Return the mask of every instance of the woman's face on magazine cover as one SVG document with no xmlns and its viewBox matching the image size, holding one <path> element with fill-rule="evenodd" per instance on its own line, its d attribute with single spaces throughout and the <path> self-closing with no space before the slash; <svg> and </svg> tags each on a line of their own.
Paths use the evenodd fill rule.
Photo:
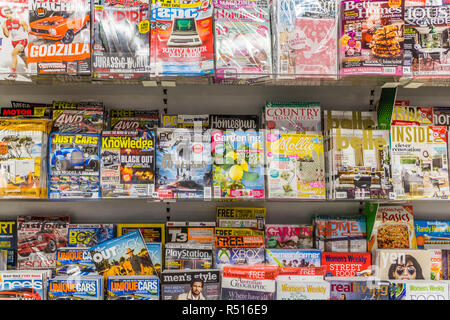
<svg viewBox="0 0 450 320">
<path fill-rule="evenodd" d="M 400 280 L 411 280 L 416 279 L 417 274 L 415 266 L 414 266 L 412 261 L 407 261 L 405 265 L 397 265 L 395 270 L 394 273 L 394 278 Z"/>
</svg>

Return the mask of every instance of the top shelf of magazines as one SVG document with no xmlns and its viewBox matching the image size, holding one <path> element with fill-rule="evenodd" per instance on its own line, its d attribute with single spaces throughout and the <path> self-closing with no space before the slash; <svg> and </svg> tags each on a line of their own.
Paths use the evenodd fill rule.
<svg viewBox="0 0 450 320">
<path fill-rule="evenodd" d="M 0 42 L 0 82 L 8 84 L 28 82 L 60 84 L 79 82 L 109 83 L 114 82 L 136 83 L 151 86 L 171 86 L 179 84 L 251 84 L 286 85 L 372 85 L 415 87 L 426 85 L 447 86 L 450 82 L 450 0 L 270 0 L 169 0 L 148 2 L 148 0 L 0 0 L 2 32 Z"/>
</svg>

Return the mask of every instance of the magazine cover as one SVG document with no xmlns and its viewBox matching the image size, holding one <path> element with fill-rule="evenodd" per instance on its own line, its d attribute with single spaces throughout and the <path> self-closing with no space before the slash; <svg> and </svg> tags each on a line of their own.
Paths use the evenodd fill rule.
<svg viewBox="0 0 450 320">
<path fill-rule="evenodd" d="M 263 109 L 263 123 L 266 129 L 271 129 L 269 130 L 277 129 L 281 131 L 297 131 L 309 133 L 320 133 L 322 130 L 322 117 L 320 104 L 317 102 L 311 102 L 307 103 L 295 102 L 284 103 L 280 102 L 266 102 L 265 106 Z"/>
<path fill-rule="evenodd" d="M 414 222 L 417 245 L 417 249 L 450 249 L 450 221 L 426 220 L 415 220 Z"/>
<path fill-rule="evenodd" d="M 433 123 L 434 125 L 443 126 L 450 126 L 450 107 L 433 107 Z"/>
<path fill-rule="evenodd" d="M 391 199 L 393 196 L 393 188 L 391 180 L 391 159 L 389 145 L 389 131 L 385 130 L 333 129 L 330 132 L 329 150 L 327 155 L 329 192 L 329 198 L 342 200 L 349 199 L 369 200 L 370 199 Z"/>
<path fill-rule="evenodd" d="M 56 254 L 56 275 L 61 276 L 70 276 L 75 277 L 82 276 L 95 275 L 99 273 L 97 273 L 88 248 L 76 247 L 63 247 L 57 249 Z"/>
<path fill-rule="evenodd" d="M 325 280 L 329 281 L 330 285 L 330 300 L 389 300 L 389 287 L 390 283 L 387 281 L 381 281 L 366 277 L 352 277 L 348 278 L 338 277 L 327 277 Z"/>
<path fill-rule="evenodd" d="M 88 248 L 108 240 L 114 238 L 114 224 L 70 224 L 68 227 L 68 247 L 77 247 Z"/>
<path fill-rule="evenodd" d="M 264 235 L 264 231 L 260 230 L 244 228 L 223 228 L 215 227 L 215 246 L 218 247 L 264 247 L 265 242 Z"/>
<path fill-rule="evenodd" d="M 314 267 L 321 266 L 321 252 L 318 250 L 309 250 L 287 249 L 269 249 L 265 248 L 266 256 L 266 264 L 273 265 L 281 267 Z"/>
<path fill-rule="evenodd" d="M 277 288 L 276 293 L 276 300 L 330 300 L 330 283 L 326 281 L 305 281 L 302 279 L 297 279 L 297 276 L 284 275 L 282 276 L 277 276 L 276 281 Z"/>
<path fill-rule="evenodd" d="M 52 113 L 53 125 L 52 131 L 55 132 L 84 133 L 101 133 L 104 125 L 104 108 L 102 103 L 77 103 L 61 101 L 54 101 Z"/>
<path fill-rule="evenodd" d="M 44 217 L 36 216 L 19 216 L 17 219 L 17 252 L 18 254 L 17 269 L 21 270 L 30 269 L 43 269 L 56 267 L 56 249 L 67 246 L 68 238 L 68 231 L 69 217 L 61 216 Z"/>
<path fill-rule="evenodd" d="M 434 107 L 421 107 L 417 106 L 401 105 L 397 105 L 397 101 L 394 107 L 393 106 L 391 121 L 391 125 L 420 125 L 422 126 L 433 125 L 434 119 Z"/>
<path fill-rule="evenodd" d="M 211 244 L 215 244 L 215 222 L 176 222 L 166 221 L 167 238 L 166 243 L 185 243 L 187 244 L 192 243 Z"/>
<path fill-rule="evenodd" d="M 367 252 L 366 226 L 366 218 L 363 216 L 349 216 L 345 217 L 331 216 L 317 216 L 313 218 L 314 223 L 315 241 L 315 248 L 327 252 Z"/>
<path fill-rule="evenodd" d="M 209 123 L 211 129 L 224 130 L 260 130 L 260 123 L 259 116 L 255 115 L 229 115 L 217 114 L 213 114 L 209 116 Z"/>
<path fill-rule="evenodd" d="M 436 301 L 449 300 L 448 283 L 442 281 L 438 282 L 432 281 L 390 281 L 390 286 L 389 290 L 390 296 L 390 300 L 417 300 Z"/>
<path fill-rule="evenodd" d="M 324 133 L 326 137 L 331 129 L 351 129 L 364 130 L 377 129 L 378 125 L 377 112 L 373 111 L 344 111 L 328 110 L 324 110 Z"/>
<path fill-rule="evenodd" d="M 51 133 L 49 140 L 49 199 L 100 198 L 100 135 L 96 134 L 89 134 L 55 133 Z"/>
<path fill-rule="evenodd" d="M 160 290 L 159 292 L 160 281 L 157 276 L 141 275 L 136 275 L 132 276 L 111 276 L 107 278 L 107 293 L 106 300 L 160 300 Z"/>
<path fill-rule="evenodd" d="M 40 103 L 33 103 L 17 101 L 11 101 L 11 107 L 0 107 L 1 114 L 0 112 L 1 117 L 27 118 L 31 118 L 52 119 L 53 108 L 52 104 Z"/>
<path fill-rule="evenodd" d="M 325 275 L 326 270 L 326 266 L 321 266 L 319 267 L 278 267 L 277 272 L 278 272 L 278 276 L 283 276 L 287 275 L 292 276 L 296 276 L 296 279 L 300 279 L 308 281 L 311 280 L 323 280 Z"/>
<path fill-rule="evenodd" d="M 427 249 L 430 253 L 430 279 L 432 280 L 441 281 L 439 280 L 444 280 L 443 275 L 443 255 L 449 255 L 446 251 L 448 250 L 434 249 Z M 447 257 L 447 262 L 448 260 L 448 256 Z"/>
<path fill-rule="evenodd" d="M 49 74 L 90 75 L 91 65 L 91 5 L 89 0 L 29 0 L 29 41 L 28 45 L 30 69 L 32 73 L 40 75 Z"/>
<path fill-rule="evenodd" d="M 263 199 L 265 195 L 264 172 L 264 137 L 262 131 L 248 130 L 216 130 L 212 129 L 212 135 L 213 177 L 213 195 L 215 199 Z"/>
<path fill-rule="evenodd" d="M 276 287 L 277 267 L 273 266 L 235 266 L 230 265 L 222 267 L 221 288 L 221 300 L 275 300 L 275 295 Z"/>
<path fill-rule="evenodd" d="M 152 37 L 155 37 L 155 45 L 152 49 L 155 53 L 155 72 L 157 76 L 199 76 L 214 73 L 214 52 L 213 47 L 214 43 L 213 20 L 213 6 L 211 0 L 194 1 L 187 3 L 181 3 L 172 1 L 156 1 L 152 6 L 151 13 L 155 20 L 155 28 L 152 32 Z"/>
<path fill-rule="evenodd" d="M 391 128 L 391 138 L 392 174 L 394 189 L 395 199 L 401 200 L 422 199 L 448 199 L 449 191 L 448 157 L 447 152 L 447 127 L 443 126 L 405 126 L 393 125 Z"/>
<path fill-rule="evenodd" d="M 266 130 L 266 153 L 267 179 L 268 199 L 325 199 L 325 170 L 323 140 L 322 134 L 296 134 L 292 132 L 281 132 L 277 130 Z"/>
<path fill-rule="evenodd" d="M 46 286 L 49 276 L 47 271 L 42 271 L 35 270 L 31 271 L 0 271 L 0 295 L 3 300 L 46 300 Z"/>
<path fill-rule="evenodd" d="M 150 25 L 149 4 L 148 0 L 139 0 L 130 2 L 121 0 L 120 1 L 106 0 L 94 0 L 94 7 L 93 41 L 92 60 L 93 77 L 97 79 L 132 79 L 143 80 L 148 78 L 150 74 L 150 45 L 149 41 L 150 33 Z"/>
<path fill-rule="evenodd" d="M 109 111 L 108 123 L 108 127 L 110 131 L 149 131 L 159 126 L 159 110 L 140 110 L 118 109 L 113 109 Z"/>
<path fill-rule="evenodd" d="M 152 198 L 155 190 L 155 179 L 154 175 L 155 167 L 155 131 L 150 130 L 148 131 L 103 131 L 102 135 L 101 158 L 101 188 L 102 198 Z"/>
<path fill-rule="evenodd" d="M 164 265 L 166 270 L 178 270 L 191 269 L 195 270 L 200 269 L 210 269 L 214 268 L 214 249 L 212 245 L 206 244 L 194 244 L 172 243 L 165 243 L 165 252 L 164 257 L 165 261 Z"/>
<path fill-rule="evenodd" d="M 8 261 L 8 251 L 6 250 L 0 249 L 0 271 L 4 271 L 8 269 L 8 265 L 7 267 Z"/>
<path fill-rule="evenodd" d="M 84 276 L 76 277 L 58 276 L 48 281 L 47 295 L 48 300 L 103 300 L 103 288 L 104 278 L 101 276 Z"/>
<path fill-rule="evenodd" d="M 43 198 L 47 197 L 47 152 L 48 134 L 50 131 L 51 124 L 48 120 L 28 119 L 0 119 L 0 197 L 7 198 Z"/>
<path fill-rule="evenodd" d="M 220 270 L 216 269 L 211 269 L 209 270 L 166 270 L 161 273 L 161 300 L 220 300 Z"/>
<path fill-rule="evenodd" d="M 17 255 L 17 222 L 13 220 L 0 220 L 0 250 L 6 251 L 6 257 L 5 264 L 7 264 L 7 269 L 12 269 L 16 267 Z"/>
<path fill-rule="evenodd" d="M 253 229 L 264 230 L 265 224 L 266 212 L 266 208 L 246 207 L 216 207 L 216 227 L 233 228 L 248 228 Z"/>
<path fill-rule="evenodd" d="M 366 274 L 366 273 L 371 271 L 371 254 L 366 252 L 356 253 L 345 253 L 327 252 L 323 252 L 321 256 L 321 262 L 322 266 L 326 266 L 326 276 L 345 277 L 352 277 Z"/>
<path fill-rule="evenodd" d="M 341 27 L 339 45 L 340 62 L 342 75 L 359 75 L 363 74 L 386 75 L 403 75 L 404 23 L 404 1 L 374 0 L 367 1 L 353 0 L 341 0 Z"/>
<path fill-rule="evenodd" d="M 266 242 L 265 247 L 269 249 L 275 248 L 294 249 L 309 249 L 313 248 L 313 225 L 299 225 L 277 224 L 267 224 L 265 227 L 265 238 Z"/>
<path fill-rule="evenodd" d="M 225 79 L 255 79 L 272 75 L 272 50 L 270 16 L 270 10 L 266 1 L 252 1 L 236 3 L 220 0 L 214 0 L 214 18 L 215 30 L 214 34 L 215 50 L 216 77 L 219 81 Z"/>
<path fill-rule="evenodd" d="M 380 249 L 375 251 L 374 257 L 375 259 L 375 264 L 378 271 L 378 277 L 383 280 L 430 280 L 431 273 L 430 270 L 430 250 L 399 249 Z"/>
<path fill-rule="evenodd" d="M 148 253 L 144 240 L 139 230 L 135 230 L 119 237 L 107 241 L 92 247 L 89 250 L 97 272 L 105 277 L 119 275 L 155 275 L 156 271 Z"/>
<path fill-rule="evenodd" d="M 216 266 L 218 267 L 221 265 L 249 265 L 262 264 L 266 262 L 265 255 L 265 251 L 264 247 L 228 247 L 230 248 L 222 247 L 217 247 L 215 253 L 216 253 L 215 258 Z"/>
<path fill-rule="evenodd" d="M 29 0 L 17 0 L 15 1 L 5 0 L 0 1 L 0 2 L 0 24 L 2 28 L 2 32 L 0 32 L 0 80 L 11 80 L 16 81 L 31 82 L 29 64 L 29 59 L 28 42 L 30 29 L 28 8 Z"/>
<path fill-rule="evenodd" d="M 205 132 L 182 128 L 159 128 L 157 132 L 156 165 L 156 189 L 157 197 L 161 199 L 211 199 L 211 179 L 212 175 L 211 138 L 209 131 Z"/>
<path fill-rule="evenodd" d="M 338 73 L 337 46 L 338 16 L 337 14 L 336 1 L 330 0 L 308 0 L 304 1 L 296 0 L 292 1 L 284 0 L 273 1 L 274 9 L 274 13 L 272 17 L 274 28 L 274 69 L 279 78 L 312 77 L 336 77 Z"/>
<path fill-rule="evenodd" d="M 442 280 L 450 280 L 450 250 L 448 249 L 440 249 L 441 255 L 440 254 L 441 260 L 441 264 L 440 262 L 441 269 L 441 273 L 439 279 Z M 431 279 L 434 280 L 433 277 L 433 260 L 432 262 Z M 438 251 L 436 250 L 431 250 L 434 251 Z"/>
</svg>

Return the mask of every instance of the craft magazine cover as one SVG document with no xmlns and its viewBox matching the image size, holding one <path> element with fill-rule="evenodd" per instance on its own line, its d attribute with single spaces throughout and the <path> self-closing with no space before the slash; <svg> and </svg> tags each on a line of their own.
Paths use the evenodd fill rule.
<svg viewBox="0 0 450 320">
<path fill-rule="evenodd" d="M 208 270 L 164 270 L 161 275 L 161 300 L 220 300 L 220 278 L 221 270 L 215 269 L 210 269 Z"/>
</svg>

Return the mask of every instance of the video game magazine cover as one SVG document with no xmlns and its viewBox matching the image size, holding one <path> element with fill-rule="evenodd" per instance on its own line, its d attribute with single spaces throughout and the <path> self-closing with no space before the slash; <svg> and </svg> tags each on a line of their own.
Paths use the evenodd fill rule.
<svg viewBox="0 0 450 320">
<path fill-rule="evenodd" d="M 31 271 L 15 271 L 0 271 L 0 294 L 3 300 L 46 300 L 46 284 L 50 276 L 48 272 L 35 270 Z"/>
<path fill-rule="evenodd" d="M 91 275 L 95 275 L 99 273 L 97 273 L 88 248 L 76 247 L 62 247 L 57 249 L 56 254 L 56 275 L 61 276 L 70 276 L 74 277 Z"/>
<path fill-rule="evenodd" d="M 214 250 L 212 245 L 208 244 L 194 244 L 172 243 L 165 243 L 165 252 L 164 257 L 165 261 L 164 265 L 166 270 L 203 269 L 212 269 L 214 266 Z"/>
<path fill-rule="evenodd" d="M 65 216 L 51 216 L 47 217 L 39 216 L 19 216 L 17 219 L 17 252 L 18 256 L 17 265 L 17 269 L 21 270 L 32 269 L 47 269 L 56 267 L 56 252 L 58 248 L 67 247 L 68 237 L 68 231 L 69 217 Z"/>
<path fill-rule="evenodd" d="M 155 131 L 149 130 L 147 131 L 105 131 L 102 133 L 101 170 L 101 185 L 102 197 L 107 198 L 137 198 L 142 197 L 149 198 L 153 197 L 155 190 Z"/>
<path fill-rule="evenodd" d="M 449 300 L 449 291 L 448 282 L 442 281 L 437 282 L 435 281 L 390 281 L 390 300 L 414 300 L 437 301 Z"/>
<path fill-rule="evenodd" d="M 91 65 L 91 52 L 90 48 L 91 40 L 91 5 L 89 0 L 29 0 L 29 41 L 28 45 L 30 69 L 32 74 L 42 75 L 49 74 L 90 75 Z"/>
<path fill-rule="evenodd" d="M 81 133 L 77 134 L 67 133 L 51 133 L 49 140 L 49 199 L 88 198 L 92 199 L 100 197 L 100 134 Z"/>
<path fill-rule="evenodd" d="M 103 300 L 104 291 L 103 284 L 105 279 L 101 276 L 82 276 L 78 277 L 58 276 L 48 280 L 47 294 L 48 300 Z"/>
<path fill-rule="evenodd" d="M 209 131 L 183 128 L 159 128 L 157 132 L 156 167 L 156 191 L 158 199 L 211 199 L 212 162 L 211 151 L 211 136 Z"/>
<path fill-rule="evenodd" d="M 215 244 L 215 222 L 211 221 L 205 222 L 181 221 L 167 221 L 166 226 L 167 238 L 166 243 L 192 243 Z"/>
<path fill-rule="evenodd" d="M 95 245 L 114 238 L 114 224 L 70 224 L 68 227 L 68 247 L 77 247 L 88 248 Z"/>
<path fill-rule="evenodd" d="M 107 293 L 106 300 L 160 300 L 160 280 L 157 276 L 145 275 L 136 275 L 132 276 L 126 275 L 128 276 L 109 276 L 107 279 Z"/>
<path fill-rule="evenodd" d="M 215 227 L 215 234 L 216 235 L 215 242 L 215 246 L 218 247 L 264 247 L 265 242 L 264 235 L 264 230 L 251 229 L 247 228 L 223 228 Z"/>
<path fill-rule="evenodd" d="M 220 300 L 220 275 L 221 271 L 217 269 L 210 269 L 208 270 L 164 270 L 161 275 L 161 300 Z"/>
<path fill-rule="evenodd" d="M 266 248 L 270 249 L 273 248 L 296 249 L 296 248 L 303 249 L 309 249 L 313 248 L 313 225 L 302 225 L 274 224 L 266 224 L 265 228 L 265 232 Z"/>
<path fill-rule="evenodd" d="M 102 132 L 104 124 L 104 108 L 102 102 L 90 102 L 78 103 L 62 101 L 53 101 L 53 108 L 52 112 L 53 126 L 52 131 L 55 132 L 82 133 L 96 133 L 100 134 Z"/>
<path fill-rule="evenodd" d="M 276 279 L 277 290 L 276 291 L 276 300 L 330 300 L 330 283 L 326 281 L 320 280 L 310 280 L 306 281 L 303 277 L 288 275 L 279 275 Z"/>
<path fill-rule="evenodd" d="M 321 256 L 321 265 L 326 267 L 326 276 L 345 277 L 352 277 L 362 275 L 366 273 L 371 271 L 371 254 L 366 252 L 354 253 L 325 252 L 323 252 Z"/>
<path fill-rule="evenodd" d="M 217 268 L 221 265 L 249 265 L 262 264 L 266 262 L 265 255 L 265 251 L 264 247 L 217 247 L 215 253 L 215 261 Z"/>
<path fill-rule="evenodd" d="M 13 220 L 0 220 L 0 250 L 6 251 L 6 257 L 5 264 L 7 264 L 7 270 L 15 268 L 17 259 L 17 221 Z"/>
<path fill-rule="evenodd" d="M 122 0 L 94 0 L 94 7 L 93 50 L 92 49 L 93 61 L 93 77 L 97 79 L 130 79 L 143 80 L 148 78 L 150 73 L 150 29 L 149 0 L 143 0 L 130 1 Z"/>
<path fill-rule="evenodd" d="M 330 300 L 389 300 L 389 290 L 390 282 L 377 280 L 372 277 L 328 277 L 324 279 L 330 283 Z"/>
</svg>

